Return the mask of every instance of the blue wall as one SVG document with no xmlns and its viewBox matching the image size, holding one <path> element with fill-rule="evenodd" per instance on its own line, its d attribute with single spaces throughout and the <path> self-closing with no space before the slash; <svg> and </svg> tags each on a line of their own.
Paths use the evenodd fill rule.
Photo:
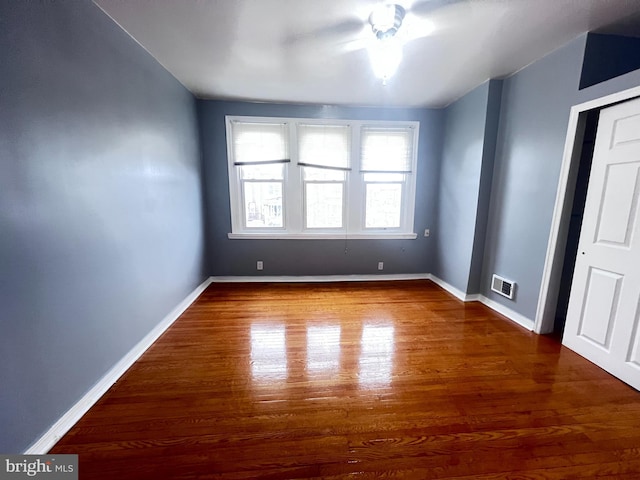
<svg viewBox="0 0 640 480">
<path fill-rule="evenodd" d="M 482 165 L 480 176 L 477 212 L 475 223 L 475 233 L 467 293 L 479 293 L 482 280 L 482 272 L 486 240 L 486 236 L 494 168 L 501 105 L 503 80 L 490 80 L 489 85 L 484 141 L 483 142 Z"/>
<path fill-rule="evenodd" d="M 433 228 L 435 223 L 442 129 L 442 111 L 425 109 L 361 108 L 268 104 L 201 100 L 199 104 L 199 112 L 208 215 L 206 224 L 210 263 L 209 270 L 212 275 L 303 275 L 425 273 L 431 271 L 434 253 L 433 240 L 419 234 L 426 228 Z M 265 240 L 228 239 L 227 235 L 231 230 L 228 171 L 225 132 L 225 115 L 239 115 L 307 118 L 334 118 L 378 120 L 416 120 L 420 122 L 415 220 L 415 230 L 419 235 L 415 240 Z M 256 271 L 256 260 L 264 260 L 264 271 Z M 377 261 L 385 261 L 385 268 L 382 273 L 377 270 Z"/>
<path fill-rule="evenodd" d="M 570 110 L 579 81 L 584 47 L 583 36 L 526 68 L 504 81 L 500 120 L 482 278 L 482 293 L 493 300 L 503 303 L 529 319 L 534 319 L 546 252 Z M 490 281 L 492 272 L 517 282 L 516 298 L 513 302 L 490 291 Z"/>
<path fill-rule="evenodd" d="M 19 452 L 27 448 L 204 279 L 201 182 L 195 98 L 90 1 L 0 1 L 0 269 L 0 452 Z"/>
<path fill-rule="evenodd" d="M 535 318 L 565 142 L 571 106 L 612 93 L 640 85 L 640 69 L 578 91 L 587 35 L 583 35 L 504 81 L 493 180 L 482 275 L 481 293 L 532 320 Z M 490 280 L 493 272 L 517 282 L 516 298 L 512 301 L 490 291 Z"/>
<path fill-rule="evenodd" d="M 478 264 L 482 265 L 481 254 L 484 244 L 484 224 L 477 219 L 485 216 L 488 205 L 497 125 L 495 112 L 500 99 L 500 81 L 490 81 L 478 87 L 448 107 L 445 112 L 444 135 L 439 183 L 437 237 L 437 249 L 433 274 L 463 292 L 478 293 Z M 474 250 L 476 259 L 473 277 L 474 285 L 470 288 Z M 481 187 L 481 177 L 485 180 Z"/>
</svg>

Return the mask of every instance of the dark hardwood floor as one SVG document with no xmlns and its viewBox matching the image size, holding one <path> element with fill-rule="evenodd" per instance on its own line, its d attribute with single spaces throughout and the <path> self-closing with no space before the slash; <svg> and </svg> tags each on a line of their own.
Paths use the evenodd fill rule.
<svg viewBox="0 0 640 480">
<path fill-rule="evenodd" d="M 56 446 L 51 452 L 80 454 L 80 479 L 222 479 L 373 478 L 590 479 L 595 478 L 640 479 L 640 393 L 548 338 L 530 333 L 480 304 L 460 302 L 429 281 L 315 284 L 213 284 Z"/>
</svg>

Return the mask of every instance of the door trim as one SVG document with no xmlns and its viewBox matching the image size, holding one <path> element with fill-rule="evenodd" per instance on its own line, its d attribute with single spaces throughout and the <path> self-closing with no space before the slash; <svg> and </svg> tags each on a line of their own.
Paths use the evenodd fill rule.
<svg viewBox="0 0 640 480">
<path fill-rule="evenodd" d="M 558 292 L 565 252 L 567 228 L 566 221 L 567 216 L 570 212 L 567 207 L 567 191 L 569 183 L 571 169 L 575 161 L 579 161 L 579 150 L 576 155 L 576 139 L 583 140 L 579 130 L 585 126 L 580 121 L 580 115 L 590 110 L 598 109 L 640 96 L 640 87 L 636 87 L 601 97 L 590 101 L 575 105 L 571 108 L 555 203 L 542 277 L 536 313 L 534 331 L 539 334 L 549 333 L 553 331 Z"/>
</svg>

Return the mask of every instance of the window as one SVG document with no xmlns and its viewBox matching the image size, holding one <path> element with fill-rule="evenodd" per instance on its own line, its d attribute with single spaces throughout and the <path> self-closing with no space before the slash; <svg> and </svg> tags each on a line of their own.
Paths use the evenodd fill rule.
<svg viewBox="0 0 640 480">
<path fill-rule="evenodd" d="M 304 211 L 303 216 L 305 229 L 335 229 L 342 230 L 345 225 L 345 197 L 347 173 L 350 169 L 350 130 L 348 126 L 324 125 L 309 125 L 301 124 L 297 126 L 298 148 L 298 164 L 302 169 L 303 194 L 304 198 Z"/>
<path fill-rule="evenodd" d="M 418 122 L 371 122 L 340 120 L 294 119 L 252 117 L 227 117 L 227 136 L 232 227 L 230 238 L 384 238 L 416 238 L 413 229 Z"/>
<path fill-rule="evenodd" d="M 242 210 L 243 224 L 247 229 L 260 228 L 284 228 L 283 210 L 284 180 L 284 164 L 290 162 L 288 150 L 288 128 L 286 123 L 268 123 L 234 122 L 232 126 L 233 149 L 234 155 L 234 167 L 237 171 L 242 202 Z"/>
<path fill-rule="evenodd" d="M 411 128 L 396 128 L 366 126 L 362 128 L 361 169 L 365 186 L 365 229 L 400 228 L 402 224 L 403 192 L 407 190 L 406 183 L 412 169 L 413 145 Z"/>
</svg>

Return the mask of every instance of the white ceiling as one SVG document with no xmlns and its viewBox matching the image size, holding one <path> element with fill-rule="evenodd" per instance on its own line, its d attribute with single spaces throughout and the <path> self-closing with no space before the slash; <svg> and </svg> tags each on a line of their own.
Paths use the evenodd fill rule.
<svg viewBox="0 0 640 480">
<path fill-rule="evenodd" d="M 488 79 L 508 76 L 566 43 L 584 31 L 633 29 L 640 15 L 640 0 L 395 0 L 409 10 L 399 33 L 411 39 L 404 45 L 404 58 L 397 73 L 386 86 L 373 76 L 365 46 L 374 38 L 367 20 L 372 9 L 381 0 L 93 0 L 197 97 L 208 98 L 325 104 L 440 107 L 450 103 Z"/>
</svg>

